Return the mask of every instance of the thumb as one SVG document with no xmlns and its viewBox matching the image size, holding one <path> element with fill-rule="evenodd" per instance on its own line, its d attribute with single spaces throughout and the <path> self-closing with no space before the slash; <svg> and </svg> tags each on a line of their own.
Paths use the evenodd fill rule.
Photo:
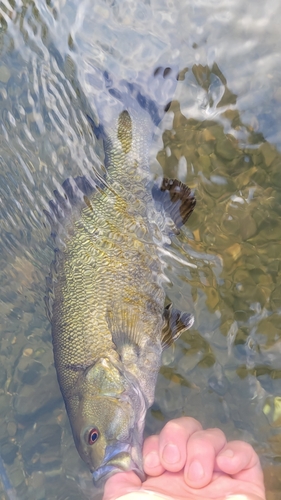
<svg viewBox="0 0 281 500">
<path fill-rule="evenodd" d="M 134 472 L 130 471 L 128 472 L 123 472 L 117 473 L 110 477 L 107 481 L 105 485 L 103 499 L 101 500 L 113 500 L 121 496 L 131 492 L 138 491 L 142 484 L 140 479 Z"/>
</svg>

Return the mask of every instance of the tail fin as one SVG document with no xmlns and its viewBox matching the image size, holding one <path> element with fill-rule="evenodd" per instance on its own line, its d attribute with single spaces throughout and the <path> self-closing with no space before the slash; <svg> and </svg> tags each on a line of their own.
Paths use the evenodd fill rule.
<svg viewBox="0 0 281 500">
<path fill-rule="evenodd" d="M 135 110 L 139 115 L 144 111 L 148 113 L 153 124 L 157 126 L 161 121 L 173 98 L 177 83 L 178 77 L 178 68 L 174 66 L 168 67 L 158 67 L 147 75 L 147 72 L 140 72 L 133 81 L 119 79 L 110 74 L 106 71 L 102 72 L 95 68 L 91 68 L 91 73 L 86 73 L 86 87 L 89 91 L 89 95 L 93 96 L 92 103 L 98 115 L 100 125 L 95 126 L 91 118 L 90 121 L 96 135 L 103 135 L 111 124 L 113 119 L 119 116 L 122 111 L 127 110 Z"/>
</svg>

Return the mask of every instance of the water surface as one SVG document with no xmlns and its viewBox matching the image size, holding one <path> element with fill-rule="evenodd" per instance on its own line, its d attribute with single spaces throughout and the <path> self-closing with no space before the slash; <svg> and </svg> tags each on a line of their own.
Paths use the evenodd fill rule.
<svg viewBox="0 0 281 500">
<path fill-rule="evenodd" d="M 276 0 L 262 1 L 197 1 L 145 0 L 137 2 L 115 0 L 84 1 L 1 1 L 0 6 L 0 228 L 1 307 L 0 378 L 0 470 L 3 498 L 50 499 L 94 498 L 98 493 L 93 489 L 90 474 L 76 452 L 54 370 L 50 331 L 44 308 L 45 280 L 53 254 L 48 224 L 42 212 L 53 192 L 67 177 L 98 169 L 103 159 L 101 146 L 91 133 L 84 113 L 89 109 L 94 113 L 93 96 L 97 90 L 88 80 L 93 68 L 105 69 L 125 78 L 133 78 L 139 73 L 147 74 L 156 64 L 177 64 L 182 71 L 175 99 L 151 151 L 151 166 L 153 174 L 179 178 L 195 190 L 197 201 L 196 211 L 166 257 L 167 293 L 177 308 L 194 310 L 196 320 L 193 328 L 164 354 L 153 407 L 148 413 L 146 433 L 157 432 L 168 419 L 185 414 L 198 418 L 204 426 L 219 426 L 232 438 L 245 439 L 255 446 L 263 460 L 269 500 L 276 500 L 280 497 L 281 357 L 280 322 L 281 300 L 280 221 L 281 177 L 281 138 L 279 125 L 281 116 L 280 70 L 281 64 L 280 3 Z"/>
</svg>

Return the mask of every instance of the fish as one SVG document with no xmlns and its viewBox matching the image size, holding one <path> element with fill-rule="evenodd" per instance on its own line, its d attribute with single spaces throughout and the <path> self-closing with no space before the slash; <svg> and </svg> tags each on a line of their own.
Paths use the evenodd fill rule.
<svg viewBox="0 0 281 500">
<path fill-rule="evenodd" d="M 115 79 L 104 71 L 95 108 L 98 114 L 98 122 L 92 111 L 86 112 L 92 132 L 103 143 L 104 157 L 101 173 L 65 179 L 60 190 L 54 190 L 54 198 L 45 212 L 55 244 L 55 256 L 47 281 L 46 307 L 51 323 L 55 367 L 77 450 L 90 469 L 95 484 L 100 487 L 114 473 L 133 470 L 143 481 L 145 477 L 142 460 L 143 435 L 146 412 L 153 403 L 156 383 L 163 349 L 171 345 L 182 333 L 192 326 L 194 319 L 191 313 L 178 310 L 167 300 L 164 288 L 165 274 L 160 250 L 177 235 L 193 211 L 196 201 L 190 189 L 177 179 L 164 178 L 160 184 L 151 179 L 149 164 L 149 149 L 157 127 L 168 108 L 177 84 L 177 74 L 174 68 L 159 67 L 152 73 L 145 86 L 143 78 L 135 82 Z"/>
</svg>

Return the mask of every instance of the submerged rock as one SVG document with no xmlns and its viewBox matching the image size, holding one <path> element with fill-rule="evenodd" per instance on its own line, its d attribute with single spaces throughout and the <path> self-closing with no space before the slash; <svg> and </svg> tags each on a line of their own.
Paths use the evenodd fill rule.
<svg viewBox="0 0 281 500">
<path fill-rule="evenodd" d="M 23 384 L 32 385 L 36 383 L 42 374 L 46 371 L 43 365 L 37 361 L 29 357 L 22 357 L 17 367 L 17 375 L 20 380 Z"/>
<path fill-rule="evenodd" d="M 6 464 L 12 464 L 14 461 L 16 457 L 18 449 L 18 446 L 10 441 L 9 441 L 2 445 L 1 446 L 1 456 L 3 460 Z"/>
<path fill-rule="evenodd" d="M 23 385 L 19 392 L 15 397 L 14 401 L 15 415 L 16 419 L 21 422 L 25 422 L 30 420 L 46 411 L 50 411 L 56 407 L 62 400 L 62 397 L 58 386 L 53 367 L 52 372 L 39 379 L 38 383 L 34 385 Z"/>
<path fill-rule="evenodd" d="M 0 82 L 3 83 L 7 83 L 9 80 L 11 76 L 11 73 L 9 69 L 6 65 L 0 65 Z"/>
<path fill-rule="evenodd" d="M 60 467 L 61 460 L 60 453 L 62 428 L 57 424 L 47 424 L 44 422 L 37 426 L 36 430 L 32 429 L 26 433 L 21 449 L 22 456 L 26 464 L 27 469 L 29 473 L 35 470 L 48 470 Z"/>
</svg>

